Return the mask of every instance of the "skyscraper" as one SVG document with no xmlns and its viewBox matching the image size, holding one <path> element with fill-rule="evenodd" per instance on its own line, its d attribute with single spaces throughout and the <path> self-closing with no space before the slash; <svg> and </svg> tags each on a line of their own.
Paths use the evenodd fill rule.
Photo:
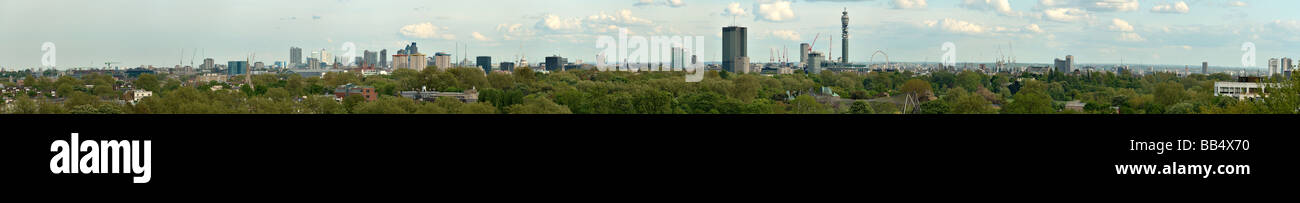
<svg viewBox="0 0 1300 203">
<path fill-rule="evenodd" d="M 382 49 L 384 50 L 381 50 L 378 57 L 379 57 L 378 67 L 382 67 L 386 68 L 389 66 L 388 59 L 389 56 L 386 49 Z"/>
<path fill-rule="evenodd" d="M 1208 62 L 1203 62 L 1202 65 L 1202 74 L 1206 74 L 1206 75 L 1210 74 L 1208 72 Z"/>
<path fill-rule="evenodd" d="M 317 56 L 318 60 L 319 60 L 328 64 L 333 64 L 335 60 L 332 57 L 328 52 L 326 49 L 323 49 L 318 52 L 319 54 L 319 56 Z"/>
<path fill-rule="evenodd" d="M 412 69 L 418 71 L 422 71 L 426 66 L 428 58 L 423 54 L 419 53 L 415 42 L 410 44 L 406 48 L 402 50 L 398 50 L 397 54 L 392 56 L 393 58 L 393 69 L 407 68 Z"/>
<path fill-rule="evenodd" d="M 1074 57 L 1071 55 L 1067 55 L 1065 60 L 1057 59 L 1055 59 L 1054 63 L 1056 67 L 1056 71 L 1061 72 L 1065 74 L 1069 74 L 1073 72 L 1074 68 Z"/>
<path fill-rule="evenodd" d="M 229 61 L 228 63 L 227 74 L 233 76 L 247 73 L 248 67 L 248 62 L 246 61 Z"/>
<path fill-rule="evenodd" d="M 1280 61 L 1279 59 L 1275 58 L 1270 58 L 1269 60 L 1268 71 L 1267 76 L 1270 77 L 1274 75 L 1275 74 L 1279 73 Z"/>
<path fill-rule="evenodd" d="M 215 69 L 215 60 L 212 58 L 205 58 L 203 64 L 201 67 L 201 69 Z"/>
<path fill-rule="evenodd" d="M 733 26 L 723 27 L 723 65 L 722 67 L 724 71 L 737 72 L 738 63 L 736 62 L 742 57 L 747 57 L 747 42 L 746 27 Z"/>
<path fill-rule="evenodd" d="M 478 56 L 476 59 L 477 65 L 478 67 L 482 68 L 484 73 L 490 73 L 492 70 L 492 61 L 490 56 Z"/>
<path fill-rule="evenodd" d="M 501 62 L 498 68 L 499 70 L 506 71 L 513 71 L 515 66 L 515 63 L 513 62 Z"/>
<path fill-rule="evenodd" d="M 1280 66 L 1277 74 L 1281 74 L 1286 77 L 1286 72 L 1289 72 L 1291 69 L 1293 64 L 1293 60 L 1290 58 L 1282 58 L 1280 61 Z"/>
<path fill-rule="evenodd" d="M 845 8 L 842 18 L 842 48 L 841 63 L 847 64 L 849 60 L 849 43 L 848 41 L 849 37 L 849 33 L 847 30 L 849 21 L 849 17 L 847 15 L 847 8 Z"/>
<path fill-rule="evenodd" d="M 367 50 L 363 52 L 363 57 L 360 63 L 364 66 L 368 66 L 373 67 L 377 66 L 377 58 L 378 54 L 379 53 Z"/>
<path fill-rule="evenodd" d="M 298 65 L 303 63 L 302 49 L 298 47 L 291 47 L 290 50 L 290 63 L 292 67 L 297 67 Z"/>
<path fill-rule="evenodd" d="M 550 57 L 545 57 L 545 69 L 548 71 L 562 71 L 564 70 L 563 65 L 567 64 L 567 60 L 564 58 L 557 56 L 548 56 Z"/>
<path fill-rule="evenodd" d="M 671 59 L 669 69 L 680 69 L 685 68 L 686 61 L 684 49 L 680 47 L 671 47 Z"/>
<path fill-rule="evenodd" d="M 809 59 L 808 55 L 811 50 L 811 48 L 810 44 L 806 43 L 802 43 L 801 45 L 800 43 L 800 60 L 799 62 L 803 65 L 808 65 L 808 61 Z"/>
<path fill-rule="evenodd" d="M 443 52 L 437 52 L 439 53 L 435 53 L 434 59 L 435 65 L 439 70 L 443 70 L 444 71 L 450 68 L 451 68 L 451 55 L 447 53 Z"/>
</svg>

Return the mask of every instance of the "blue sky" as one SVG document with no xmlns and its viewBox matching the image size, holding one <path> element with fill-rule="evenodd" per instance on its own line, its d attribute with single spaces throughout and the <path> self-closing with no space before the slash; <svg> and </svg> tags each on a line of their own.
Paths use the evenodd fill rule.
<svg viewBox="0 0 1300 203">
<path fill-rule="evenodd" d="M 703 60 L 714 61 L 720 56 L 720 28 L 734 23 L 749 28 L 749 55 L 754 62 L 766 62 L 772 48 L 797 52 L 798 43 L 810 42 L 820 32 L 816 49 L 825 51 L 829 38 L 835 38 L 836 58 L 839 54 L 839 13 L 847 7 L 851 20 L 851 60 L 865 63 L 876 49 L 888 53 L 893 61 L 938 61 L 943 42 L 954 42 L 958 48 L 958 62 L 987 62 L 1003 54 L 1015 56 L 1020 63 L 1050 63 L 1052 59 L 1072 54 L 1082 63 L 1128 63 L 1196 65 L 1205 60 L 1216 66 L 1241 66 L 1241 45 L 1247 41 L 1257 45 L 1257 66 L 1263 66 L 1270 57 L 1300 58 L 1300 1 L 1274 0 L 772 0 L 392 0 L 49 0 L 36 1 L 0 0 L 0 66 L 11 69 L 41 66 L 42 42 L 56 43 L 59 68 L 101 66 L 107 61 L 120 62 L 128 68 L 140 65 L 171 66 L 188 61 L 195 49 L 201 50 L 197 60 L 214 57 L 217 61 L 242 60 L 247 53 L 256 53 L 260 61 L 287 61 L 289 46 L 303 47 L 306 52 L 324 49 L 341 56 L 343 43 L 352 42 L 361 50 L 399 49 L 407 42 L 418 42 L 423 53 L 455 51 L 455 44 L 468 44 L 470 56 L 488 55 L 500 60 L 514 60 L 521 53 L 536 63 L 544 56 L 559 55 L 590 62 L 597 51 L 597 36 L 615 36 L 617 28 L 626 28 L 635 36 L 705 36 Z"/>
</svg>

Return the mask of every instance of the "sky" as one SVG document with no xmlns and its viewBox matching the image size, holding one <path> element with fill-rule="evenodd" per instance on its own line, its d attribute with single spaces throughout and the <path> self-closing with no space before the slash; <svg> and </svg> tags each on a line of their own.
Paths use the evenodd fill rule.
<svg viewBox="0 0 1300 203">
<path fill-rule="evenodd" d="M 345 43 L 353 43 L 356 51 L 388 49 L 390 54 L 411 42 L 419 43 L 421 53 L 448 52 L 459 58 L 490 55 L 497 62 L 525 57 L 532 63 L 541 62 L 543 56 L 558 55 L 590 63 L 600 50 L 596 43 L 601 35 L 617 37 L 618 29 L 627 29 L 630 36 L 702 36 L 705 45 L 700 57 L 703 61 L 720 61 L 721 27 L 732 25 L 748 27 L 748 55 L 753 62 L 768 62 L 772 48 L 797 54 L 799 43 L 817 41 L 813 49 L 825 51 L 834 39 L 834 57 L 840 57 L 840 12 L 849 11 L 850 55 L 851 62 L 883 62 L 882 56 L 872 56 L 877 50 L 887 54 L 891 61 L 937 62 L 944 53 L 940 48 L 946 41 L 956 44 L 957 62 L 988 62 L 1002 56 L 1013 57 L 1020 63 L 1051 63 L 1053 59 L 1073 55 L 1079 63 L 1197 65 L 1206 60 L 1213 66 L 1243 67 L 1243 43 L 1255 44 L 1255 67 L 1264 68 L 1268 58 L 1300 57 L 1300 2 L 1285 0 L 741 0 L 280 0 L 0 0 L 0 68 L 19 69 L 43 67 L 44 43 L 56 44 L 56 68 L 103 67 L 105 62 L 119 62 L 122 67 L 149 65 L 169 67 L 213 57 L 219 64 L 256 54 L 256 61 L 288 61 L 289 47 L 302 47 L 306 55 L 323 49 L 337 56 L 346 55 Z"/>
</svg>

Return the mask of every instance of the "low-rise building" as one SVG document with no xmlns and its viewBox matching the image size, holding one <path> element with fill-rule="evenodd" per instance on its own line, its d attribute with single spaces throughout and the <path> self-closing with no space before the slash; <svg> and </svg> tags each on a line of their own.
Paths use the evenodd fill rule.
<svg viewBox="0 0 1300 203">
<path fill-rule="evenodd" d="M 132 104 L 135 104 L 139 102 L 143 98 L 152 96 L 153 93 L 150 91 L 138 89 L 133 89 L 125 92 L 123 96 L 123 100 L 128 101 Z"/>
<path fill-rule="evenodd" d="M 439 92 L 435 90 L 430 90 L 426 88 L 422 88 L 421 90 L 415 91 L 401 91 L 399 94 L 403 97 L 416 100 L 433 102 L 440 98 L 445 97 L 456 98 L 462 102 L 469 103 L 477 102 L 478 96 L 476 88 L 472 88 L 463 92 Z"/>
<path fill-rule="evenodd" d="M 354 95 L 360 95 L 368 101 L 374 101 L 378 98 L 378 94 L 374 86 L 360 86 L 349 83 L 350 84 L 342 85 L 335 89 L 334 94 L 336 99 L 340 101 L 349 96 Z"/>
</svg>

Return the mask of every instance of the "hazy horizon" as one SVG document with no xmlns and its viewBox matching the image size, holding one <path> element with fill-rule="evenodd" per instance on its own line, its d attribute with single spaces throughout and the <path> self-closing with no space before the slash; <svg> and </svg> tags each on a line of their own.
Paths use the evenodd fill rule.
<svg viewBox="0 0 1300 203">
<path fill-rule="evenodd" d="M 149 65 L 167 67 L 212 58 L 221 64 L 255 53 L 262 62 L 287 61 L 289 47 L 302 47 L 304 56 L 323 49 L 338 57 L 345 42 L 355 43 L 358 57 L 363 50 L 395 52 L 409 42 L 418 42 L 422 53 L 447 52 L 461 58 L 492 56 L 494 62 L 513 61 L 522 53 L 535 63 L 544 56 L 557 55 L 590 62 L 598 50 L 594 44 L 598 36 L 616 36 L 616 28 L 626 28 L 635 36 L 705 36 L 705 48 L 701 61 L 719 61 L 721 27 L 733 24 L 749 27 L 749 58 L 756 63 L 768 62 L 770 49 L 789 50 L 793 62 L 799 45 L 818 39 L 814 49 L 825 52 L 834 39 L 832 55 L 840 57 L 840 13 L 847 8 L 850 19 L 850 61 L 866 63 L 876 49 L 888 53 L 892 61 L 938 62 L 941 43 L 956 43 L 958 63 L 990 62 L 1005 55 L 1023 63 L 1051 63 L 1052 59 L 1074 54 L 1078 63 L 1196 65 L 1208 60 L 1213 67 L 1241 67 L 1242 43 L 1256 44 L 1255 69 L 1266 69 L 1268 58 L 1299 57 L 1300 22 L 1291 12 L 1300 6 L 1300 1 L 1147 1 L 1125 0 L 1059 0 L 1037 1 L 973 0 L 746 0 L 740 1 L 670 0 L 539 1 L 517 0 L 445 1 L 391 0 L 293 0 L 271 1 L 241 0 L 197 1 L 137 0 L 0 1 L 0 45 L 0 67 L 11 69 L 41 68 L 42 44 L 49 41 L 57 45 L 57 68 L 102 67 L 104 62 L 120 62 L 122 67 Z M 456 52 L 456 44 L 468 45 L 468 57 Z"/>
</svg>

